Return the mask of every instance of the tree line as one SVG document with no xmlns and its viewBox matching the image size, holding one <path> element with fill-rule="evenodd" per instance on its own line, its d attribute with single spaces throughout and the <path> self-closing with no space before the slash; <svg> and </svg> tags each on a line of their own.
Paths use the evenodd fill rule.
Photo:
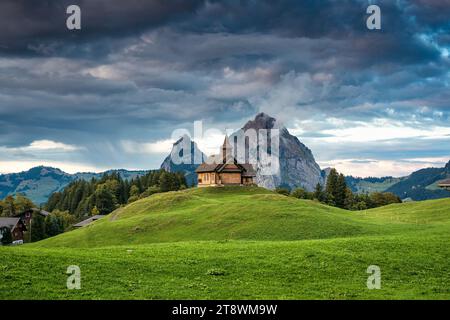
<svg viewBox="0 0 450 320">
<path fill-rule="evenodd" d="M 301 199 L 306 199 L 315 200 L 328 205 L 350 210 L 363 210 L 382 206 L 394 203 L 402 203 L 401 199 L 393 193 L 381 192 L 377 192 L 369 194 L 361 194 L 353 193 L 347 185 L 344 175 L 338 173 L 336 169 L 331 169 L 324 188 L 319 182 L 313 192 L 309 192 L 302 188 L 293 189 L 291 193 L 287 188 L 277 188 L 276 191 L 281 194 L 292 196 Z"/>
<path fill-rule="evenodd" d="M 27 226 L 28 230 L 25 234 L 25 242 L 33 242 L 57 235 L 71 229 L 73 224 L 90 216 L 100 214 L 108 214 L 121 206 L 156 193 L 180 190 L 186 188 L 187 184 L 183 173 L 170 173 L 163 170 L 156 170 L 130 180 L 123 179 L 118 172 L 104 174 L 100 179 L 82 180 L 77 180 L 71 183 L 60 192 L 54 192 L 43 208 L 51 213 L 45 217 L 34 213 L 31 222 L 31 226 Z M 4 200 L 0 200 L 0 216 L 7 217 L 12 217 L 36 207 L 33 202 L 21 194 L 15 196 L 9 195 Z M 3 235 L 2 244 L 10 243 L 11 237 L 10 230 L 1 230 Z"/>
<path fill-rule="evenodd" d="M 2 200 L 0 200 L 0 217 L 13 217 L 26 211 L 36 207 L 31 200 L 20 194 L 15 195 L 17 196 L 9 195 Z"/>
<path fill-rule="evenodd" d="M 44 208 L 50 212 L 57 210 L 62 212 L 66 211 L 75 216 L 77 220 L 81 220 L 89 216 L 99 214 L 103 215 L 110 213 L 120 206 L 133 202 L 141 198 L 147 197 L 155 193 L 180 190 L 186 188 L 187 184 L 183 173 L 170 173 L 163 170 L 151 171 L 145 175 L 134 178 L 130 180 L 123 179 L 119 172 L 106 173 L 99 179 L 94 178 L 89 181 L 83 180 L 77 180 L 69 184 L 63 191 L 54 193 L 50 197 Z"/>
</svg>

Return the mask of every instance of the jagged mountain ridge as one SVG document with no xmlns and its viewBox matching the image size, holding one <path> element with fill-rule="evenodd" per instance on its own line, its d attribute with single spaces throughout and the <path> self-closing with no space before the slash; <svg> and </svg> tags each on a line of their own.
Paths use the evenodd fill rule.
<svg viewBox="0 0 450 320">
<path fill-rule="evenodd" d="M 245 132 L 252 129 L 259 133 L 262 130 L 266 130 L 269 137 L 279 138 L 279 147 L 278 154 L 279 170 L 270 175 L 264 172 L 264 164 L 259 159 L 256 167 L 257 175 L 256 180 L 258 185 L 269 189 L 273 189 L 277 187 L 286 187 L 290 189 L 298 187 L 302 187 L 309 191 L 313 191 L 318 182 L 323 184 L 324 180 L 319 166 L 315 160 L 311 150 L 307 147 L 296 137 L 290 134 L 287 128 L 274 118 L 264 113 L 259 113 L 254 119 L 247 122 L 240 131 L 233 133 L 230 137 L 230 141 L 235 141 L 242 140 Z M 258 140 L 257 147 L 260 151 L 266 143 Z M 251 146 L 245 144 L 246 153 L 250 152 Z M 277 152 L 269 148 L 271 155 Z M 267 144 L 271 146 L 271 138 L 269 138 Z M 272 132 L 275 128 L 278 132 Z"/>
</svg>

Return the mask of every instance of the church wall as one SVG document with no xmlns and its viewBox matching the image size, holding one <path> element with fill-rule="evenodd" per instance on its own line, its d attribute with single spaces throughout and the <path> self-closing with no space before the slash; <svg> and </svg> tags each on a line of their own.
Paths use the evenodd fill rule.
<svg viewBox="0 0 450 320">
<path fill-rule="evenodd" d="M 239 173 L 223 173 L 221 174 L 220 175 L 221 183 L 224 184 L 241 184 L 241 174 Z"/>
</svg>

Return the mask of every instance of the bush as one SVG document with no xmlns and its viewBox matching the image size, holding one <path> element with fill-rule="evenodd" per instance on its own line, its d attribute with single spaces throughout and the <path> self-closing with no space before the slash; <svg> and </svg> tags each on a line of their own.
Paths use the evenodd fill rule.
<svg viewBox="0 0 450 320">
<path fill-rule="evenodd" d="M 139 197 L 137 196 L 131 196 L 130 198 L 129 196 L 128 203 L 129 204 L 138 200 L 139 200 Z"/>
<path fill-rule="evenodd" d="M 150 186 L 152 187 L 148 187 L 147 190 L 142 193 L 139 197 L 140 199 L 148 197 L 154 194 L 159 193 L 161 192 L 160 188 L 156 186 Z"/>
<path fill-rule="evenodd" d="M 375 207 L 384 206 L 389 204 L 398 203 L 402 203 L 401 199 L 397 196 L 391 193 L 384 193 L 377 192 L 370 194 L 370 198 Z"/>
<path fill-rule="evenodd" d="M 275 191 L 276 192 L 279 194 L 286 195 L 284 196 L 288 196 L 290 195 L 290 191 L 288 189 L 284 188 L 276 188 Z"/>
<path fill-rule="evenodd" d="M 309 192 L 308 192 L 302 188 L 297 188 L 291 192 L 291 196 L 292 196 L 299 199 L 311 199 L 312 197 Z"/>
</svg>

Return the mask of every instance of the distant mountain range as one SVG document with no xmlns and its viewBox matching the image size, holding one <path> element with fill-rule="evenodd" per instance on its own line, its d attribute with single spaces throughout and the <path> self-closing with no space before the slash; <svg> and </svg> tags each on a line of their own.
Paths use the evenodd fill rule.
<svg viewBox="0 0 450 320">
<path fill-rule="evenodd" d="M 38 205 L 46 202 L 49 196 L 53 193 L 61 190 L 71 182 L 78 179 L 83 179 L 88 180 L 94 178 L 99 178 L 106 173 L 117 172 L 125 179 L 131 179 L 137 176 L 146 174 L 149 171 L 130 171 L 121 169 L 119 170 L 111 170 L 100 173 L 83 173 L 69 174 L 64 172 L 59 169 L 50 167 L 38 166 L 26 171 L 17 173 L 5 174 L 0 175 L 0 199 L 2 199 L 8 195 L 20 193 L 31 199 L 34 203 Z"/>
<path fill-rule="evenodd" d="M 450 192 L 445 190 L 440 189 L 437 185 L 439 181 L 450 178 L 450 161 L 442 168 L 427 168 L 419 170 L 405 177 L 396 178 L 392 177 L 374 178 L 364 178 L 346 177 L 347 183 L 352 190 L 352 191 L 362 193 L 369 192 L 391 192 L 397 195 L 404 200 L 412 200 L 417 201 L 450 197 Z"/>
<path fill-rule="evenodd" d="M 257 174 L 256 180 L 258 185 L 266 188 L 273 189 L 280 186 L 290 188 L 302 187 L 309 191 L 313 190 L 317 183 L 325 184 L 329 168 L 322 170 L 316 162 L 311 151 L 274 118 L 260 112 L 253 120 L 247 122 L 240 131 L 236 132 L 230 136 L 230 141 L 242 138 L 243 130 L 252 129 L 258 130 L 265 129 L 269 132 L 274 129 L 278 129 L 279 139 L 279 171 L 269 176 L 261 174 L 261 162 L 256 166 Z M 397 178 L 392 177 L 374 178 L 358 178 L 350 176 L 346 177 L 347 183 L 352 190 L 359 193 L 382 192 L 391 192 L 403 199 L 422 200 L 450 197 L 450 192 L 437 188 L 437 182 L 450 177 L 450 162 L 443 168 L 427 168 L 414 172 L 409 176 Z M 99 173 L 85 173 L 67 174 L 59 169 L 40 166 L 24 172 L 0 175 L 0 200 L 10 194 L 22 193 L 38 204 L 45 203 L 51 194 L 61 190 L 71 182 L 78 179 L 100 178 L 105 172 Z M 195 170 L 200 162 L 206 158 L 205 154 L 199 149 L 196 143 L 187 136 L 183 136 L 174 144 L 171 152 L 161 164 L 161 168 L 169 172 L 183 172 L 189 185 L 195 185 L 197 181 Z M 105 171 L 106 173 L 117 172 L 125 179 L 130 179 L 147 173 L 149 171 L 130 171 L 121 169 Z M 173 160 L 175 156 L 179 159 L 188 157 L 189 161 L 179 164 Z M 191 154 L 183 154 L 183 149 L 190 148 Z M 258 149 L 260 146 L 260 141 L 258 141 Z M 247 145 L 245 150 L 249 152 Z"/>
</svg>

